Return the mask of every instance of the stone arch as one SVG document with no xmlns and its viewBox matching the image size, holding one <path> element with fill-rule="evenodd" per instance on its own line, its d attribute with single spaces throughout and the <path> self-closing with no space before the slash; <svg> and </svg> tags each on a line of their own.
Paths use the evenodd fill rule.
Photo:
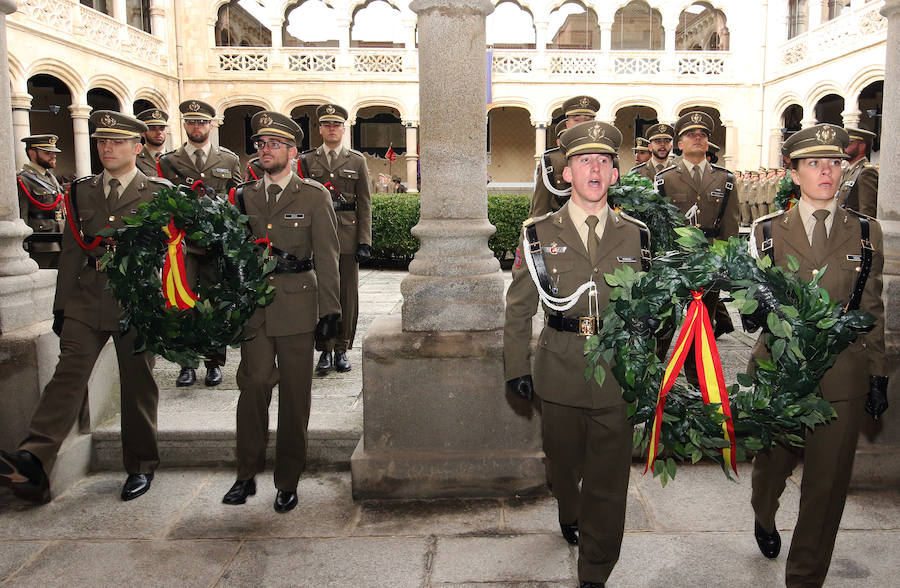
<svg viewBox="0 0 900 588">
<path fill-rule="evenodd" d="M 217 117 L 221 118 L 226 109 L 236 106 L 257 106 L 265 110 L 274 110 L 270 102 L 258 96 L 242 95 L 233 95 L 222 98 L 213 105 L 216 110 Z"/>
<path fill-rule="evenodd" d="M 39 74 L 46 74 L 57 78 L 61 81 L 68 87 L 73 98 L 73 104 L 84 104 L 85 102 L 87 89 L 81 76 L 71 65 L 51 58 L 44 58 L 33 63 L 28 67 L 26 79 Z"/>
<path fill-rule="evenodd" d="M 391 47 L 398 48 L 404 45 L 403 35 L 404 35 L 402 23 L 403 19 L 403 10 L 395 0 L 363 0 L 365 1 L 352 3 L 349 7 L 350 31 L 350 47 L 358 46 L 373 47 Z M 360 23 L 358 19 L 360 13 L 376 3 L 383 3 L 390 7 L 395 14 L 397 26 L 392 28 L 390 32 L 385 32 L 382 38 L 375 40 L 365 40 L 358 37 L 360 33 L 358 27 Z"/>
<path fill-rule="evenodd" d="M 283 0 L 278 13 L 282 20 L 282 46 L 287 47 L 301 46 L 306 47 L 338 47 L 340 32 L 336 23 L 337 17 L 341 14 L 333 1 L 327 0 Z M 325 36 L 329 38 L 314 40 L 302 39 L 287 30 L 291 27 L 291 17 L 302 5 L 314 2 L 322 4 L 331 11 L 333 18 L 327 20 L 332 22 L 320 23 L 315 32 L 315 37 Z"/>
<path fill-rule="evenodd" d="M 660 50 L 664 48 L 665 35 L 663 10 L 652 5 L 646 0 L 631 0 L 618 8 L 614 13 L 613 23 L 611 32 L 613 50 Z M 640 35 L 628 34 L 625 28 L 625 15 L 628 10 L 641 10 L 648 7 L 648 30 L 642 31 Z"/>
<path fill-rule="evenodd" d="M 677 16 L 678 22 L 676 29 L 676 50 L 686 50 L 688 45 L 699 44 L 699 50 L 728 50 L 730 42 L 730 31 L 728 27 L 728 15 L 721 9 L 706 0 L 686 0 Z M 692 21 L 685 15 L 693 14 L 687 12 L 690 8 L 695 6 L 704 9 L 696 14 L 698 20 Z M 713 49 L 710 46 L 714 41 L 717 48 Z"/>
<path fill-rule="evenodd" d="M 214 29 L 215 46 L 226 47 L 248 46 L 257 47 L 270 47 L 272 43 L 272 33 L 268 23 L 262 22 L 248 11 L 238 4 L 238 0 L 230 0 L 224 1 L 217 0 L 214 10 L 210 16 Z"/>
<path fill-rule="evenodd" d="M 495 99 L 490 106 L 491 109 L 503 107 L 512 107 L 524 109 L 529 113 L 531 120 L 534 120 L 536 109 L 533 103 L 525 97 L 504 97 Z"/>
<path fill-rule="evenodd" d="M 344 7 L 346 17 L 352 21 L 357 12 L 365 8 L 370 4 L 379 0 L 350 0 Z M 398 0 L 380 0 L 385 2 L 402 13 L 404 8 Z"/>
<path fill-rule="evenodd" d="M 331 97 L 323 94 L 310 94 L 291 98 L 284 103 L 279 112 L 290 113 L 296 108 L 300 106 L 325 104 L 326 103 L 331 102 Z"/>
<path fill-rule="evenodd" d="M 600 49 L 600 36 L 599 17 L 596 7 L 590 2 L 586 0 L 564 0 L 552 7 L 547 14 L 548 23 L 552 16 L 564 6 L 568 4 L 580 6 L 585 13 L 570 13 L 561 21 L 556 29 L 550 27 L 547 32 L 547 48 L 564 49 Z M 573 16 L 580 16 L 585 15 L 586 23 L 582 28 Z"/>
<path fill-rule="evenodd" d="M 812 88 L 807 95 L 804 102 L 804 110 L 809 109 L 806 107 L 812 107 L 824 97 L 831 94 L 835 94 L 846 100 L 843 88 L 837 83 L 832 80 L 826 80 L 818 83 L 815 88 Z"/>
<path fill-rule="evenodd" d="M 112 93 L 119 101 L 121 108 L 125 109 L 127 105 L 132 104 L 131 92 L 122 81 L 112 76 L 104 74 L 100 74 L 89 79 L 87 86 L 89 90 L 96 89 L 103 89 Z"/>
<path fill-rule="evenodd" d="M 722 116 L 722 105 L 718 101 L 706 98 L 702 98 L 692 97 L 675 104 L 672 110 L 671 120 L 676 120 L 680 115 L 679 113 L 688 108 L 707 108 L 714 109 L 718 112 L 720 117 Z"/>
<path fill-rule="evenodd" d="M 161 91 L 153 87 L 145 86 L 135 91 L 132 102 L 135 102 L 142 99 L 153 103 L 156 107 L 169 113 L 171 118 L 173 113 L 169 112 L 169 100 Z"/>
<path fill-rule="evenodd" d="M 655 97 L 644 95 L 629 95 L 631 96 L 621 98 L 611 103 L 607 110 L 607 115 L 604 120 L 613 120 L 620 109 L 632 106 L 645 106 L 653 109 L 659 118 L 663 116 L 664 110 L 659 100 Z"/>
<path fill-rule="evenodd" d="M 846 96 L 856 98 L 864 88 L 877 81 L 884 81 L 886 76 L 885 68 L 884 64 L 870 66 L 863 69 L 853 76 L 847 86 Z"/>
<path fill-rule="evenodd" d="M 25 73 L 25 69 L 19 60 L 14 56 L 11 53 L 8 58 L 9 60 L 9 70 L 11 89 L 12 93 L 23 93 L 27 92 L 27 77 Z"/>
<path fill-rule="evenodd" d="M 392 108 L 398 111 L 400 119 L 405 121 L 407 112 L 404 106 L 397 100 L 393 98 L 381 96 L 369 96 L 351 104 L 348 109 L 349 116 L 351 121 L 355 121 L 358 112 L 363 108 L 379 106 Z"/>
<path fill-rule="evenodd" d="M 786 92 L 779 97 L 775 102 L 772 110 L 776 115 L 780 117 L 786 108 L 793 104 L 798 105 L 805 110 L 804 103 L 800 96 L 794 92 Z"/>
<path fill-rule="evenodd" d="M 535 49 L 537 30 L 535 24 L 535 16 L 531 8 L 526 6 L 519 0 L 494 0 L 495 11 L 488 15 L 486 23 L 487 43 L 498 48 Z M 505 22 L 495 23 L 494 19 L 501 18 L 498 14 L 496 8 L 506 4 L 512 5 L 520 9 L 518 14 L 525 13 L 530 19 L 530 31 L 519 29 L 515 32 L 521 37 L 523 42 L 514 41 L 508 42 L 497 41 L 491 38 L 492 32 L 498 28 L 502 30 L 511 30 L 513 27 L 513 23 Z"/>
</svg>

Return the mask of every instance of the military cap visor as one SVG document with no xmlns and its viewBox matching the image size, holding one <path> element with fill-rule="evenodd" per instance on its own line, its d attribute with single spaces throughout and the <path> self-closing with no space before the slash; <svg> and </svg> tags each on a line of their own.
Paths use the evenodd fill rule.
<svg viewBox="0 0 900 588">
<path fill-rule="evenodd" d="M 183 102 L 178 106 L 184 120 L 210 120 L 215 117 L 215 109 L 210 105 L 202 101 L 190 99 Z"/>
<path fill-rule="evenodd" d="M 863 129 L 844 127 L 849 136 L 849 141 L 858 141 L 866 143 L 867 145 L 871 145 L 877 135 L 873 132 Z"/>
<path fill-rule="evenodd" d="M 646 130 L 645 135 L 647 140 L 650 141 L 661 138 L 674 139 L 674 130 L 671 125 L 659 123 L 651 126 Z"/>
<path fill-rule="evenodd" d="M 91 137 L 97 139 L 139 139 L 141 134 L 149 129 L 146 124 L 134 117 L 120 112 L 105 110 L 97 110 L 92 113 L 90 117 L 90 122 L 95 126 L 95 130 Z"/>
<path fill-rule="evenodd" d="M 567 130 L 560 138 L 561 147 L 565 153 L 566 158 L 582 154 L 603 154 L 616 156 L 623 138 L 621 132 L 614 126 L 597 121 L 586 121 Z"/>
<path fill-rule="evenodd" d="M 828 124 L 819 124 L 796 132 L 785 141 L 782 147 L 782 154 L 791 159 L 826 158 L 849 159 L 848 155 L 844 152 L 850 141 L 849 135 L 843 128 Z"/>
<path fill-rule="evenodd" d="M 325 104 L 318 107 L 316 112 L 319 123 L 326 122 L 345 122 L 348 118 L 348 113 L 346 109 L 335 104 Z"/>
<path fill-rule="evenodd" d="M 710 115 L 704 112 L 698 111 L 693 111 L 686 114 L 679 118 L 675 126 L 676 133 L 679 137 L 690 130 L 699 129 L 706 131 L 711 136 L 715 127 L 715 123 Z"/>
<path fill-rule="evenodd" d="M 46 135 L 36 135 L 23 138 L 22 141 L 26 143 L 26 149 L 32 148 L 55 153 L 61 153 L 61 150 L 56 147 L 58 139 L 57 135 L 48 134 Z"/>
<path fill-rule="evenodd" d="M 650 151 L 647 140 L 639 137 L 635 141 L 634 152 L 648 152 Z"/>
<path fill-rule="evenodd" d="M 168 114 L 162 110 L 154 108 L 142 111 L 136 115 L 136 118 L 149 126 L 168 126 Z"/>
<path fill-rule="evenodd" d="M 582 115 L 591 116 L 595 116 L 600 106 L 599 101 L 594 98 L 587 96 L 577 96 L 568 100 L 563 103 L 563 110 L 566 117 Z"/>
<path fill-rule="evenodd" d="M 566 119 L 563 119 L 556 124 L 555 129 L 555 135 L 557 139 L 567 130 Z"/>
<path fill-rule="evenodd" d="M 303 134 L 302 130 L 297 123 L 290 118 L 280 113 L 271 111 L 262 111 L 255 114 L 251 120 L 251 127 L 254 132 L 251 138 L 255 140 L 263 136 L 272 136 L 282 138 L 297 143 L 302 142 Z"/>
</svg>

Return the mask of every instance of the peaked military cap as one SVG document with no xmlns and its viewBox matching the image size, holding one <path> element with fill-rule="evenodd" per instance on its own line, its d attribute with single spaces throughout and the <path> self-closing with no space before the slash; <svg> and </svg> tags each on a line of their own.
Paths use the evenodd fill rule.
<svg viewBox="0 0 900 588">
<path fill-rule="evenodd" d="M 210 105 L 199 100 L 192 99 L 184 101 L 178 106 L 184 120 L 210 120 L 216 116 L 215 109 Z"/>
<path fill-rule="evenodd" d="M 566 123 L 566 119 L 564 118 L 555 125 L 555 137 L 558 139 L 567 129 Z"/>
<path fill-rule="evenodd" d="M 152 108 L 143 111 L 137 114 L 136 118 L 149 126 L 167 126 L 168 114 L 164 111 L 156 108 Z"/>
<path fill-rule="evenodd" d="M 675 125 L 675 129 L 676 135 L 680 137 L 685 132 L 695 129 L 705 130 L 710 136 L 715 128 L 715 123 L 710 115 L 701 111 L 693 111 L 687 113 L 679 118 Z"/>
<path fill-rule="evenodd" d="M 862 129 L 850 127 L 844 127 L 849 136 L 849 141 L 859 141 L 864 142 L 868 145 L 872 144 L 876 136 L 874 132 Z"/>
<path fill-rule="evenodd" d="M 612 125 L 597 121 L 586 121 L 569 128 L 560 138 L 560 145 L 565 154 L 566 158 L 580 154 L 591 153 L 604 154 L 616 156 L 623 137 L 620 131 Z"/>
<path fill-rule="evenodd" d="M 342 107 L 335 104 L 323 104 L 317 108 L 316 112 L 319 123 L 331 121 L 336 122 L 345 122 L 348 118 L 348 111 Z"/>
<path fill-rule="evenodd" d="M 645 132 L 645 136 L 648 141 L 651 141 L 655 139 L 662 138 L 674 139 L 674 130 L 672 126 L 664 123 L 659 123 L 649 126 Z"/>
<path fill-rule="evenodd" d="M 26 149 L 33 148 L 55 153 L 59 153 L 62 151 L 56 147 L 58 136 L 51 134 L 46 134 L 44 135 L 35 135 L 26 137 L 20 140 L 26 144 Z"/>
<path fill-rule="evenodd" d="M 261 136 L 274 136 L 286 139 L 298 143 L 302 141 L 303 137 L 303 132 L 299 125 L 289 117 L 277 112 L 271 111 L 260 111 L 253 116 L 251 120 L 251 127 L 255 133 L 250 137 L 254 140 Z"/>
<path fill-rule="evenodd" d="M 790 136 L 784 143 L 782 147 L 782 154 L 792 159 L 817 158 L 831 158 L 850 159 L 844 152 L 850 141 L 848 133 L 841 127 L 829 124 L 820 124 L 798 131 Z"/>
<path fill-rule="evenodd" d="M 650 152 L 649 145 L 649 141 L 646 139 L 638 136 L 635 140 L 635 145 L 633 150 L 636 152 L 641 151 L 646 152 Z"/>
<path fill-rule="evenodd" d="M 114 111 L 106 110 L 96 110 L 90 114 L 90 122 L 95 126 L 95 130 L 90 138 L 103 139 L 120 139 L 139 138 L 141 133 L 145 132 L 149 129 L 145 123 L 130 115 Z"/>
<path fill-rule="evenodd" d="M 577 96 L 563 102 L 563 109 L 565 117 L 581 115 L 595 116 L 600 107 L 599 101 L 594 98 L 587 96 Z"/>
</svg>

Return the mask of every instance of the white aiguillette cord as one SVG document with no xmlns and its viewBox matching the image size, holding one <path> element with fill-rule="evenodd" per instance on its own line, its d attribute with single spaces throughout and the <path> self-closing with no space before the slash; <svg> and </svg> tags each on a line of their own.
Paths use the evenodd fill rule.
<svg viewBox="0 0 900 588">
<path fill-rule="evenodd" d="M 568 310 L 576 304 L 586 290 L 589 294 L 589 306 L 592 315 L 599 317 L 599 304 L 596 283 L 592 280 L 587 281 L 580 286 L 569 296 L 562 298 L 553 297 L 543 289 L 541 285 L 535 269 L 530 246 L 527 235 L 523 231 L 523 251 L 527 266 L 532 279 L 536 286 L 541 302 L 550 309 L 560 312 Z"/>
</svg>

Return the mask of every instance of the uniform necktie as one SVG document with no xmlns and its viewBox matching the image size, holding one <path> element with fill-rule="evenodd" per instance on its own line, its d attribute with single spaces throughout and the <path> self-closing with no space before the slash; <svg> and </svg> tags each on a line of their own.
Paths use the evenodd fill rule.
<svg viewBox="0 0 900 588">
<path fill-rule="evenodd" d="M 276 184 L 270 184 L 267 189 L 267 204 L 270 212 L 273 210 L 277 202 L 277 195 L 283 190 L 280 186 Z"/>
<path fill-rule="evenodd" d="M 204 167 L 204 155 L 203 151 L 199 149 L 195 151 L 195 166 L 198 171 L 202 171 Z"/>
<path fill-rule="evenodd" d="M 587 247 L 588 255 L 592 263 L 598 259 L 600 242 L 599 238 L 597 235 L 596 230 L 599 220 L 597 216 L 593 215 L 589 215 L 585 220 L 585 224 L 588 226 Z"/>
<path fill-rule="evenodd" d="M 109 189 L 107 197 L 108 201 L 114 204 L 116 203 L 120 195 L 119 189 L 122 183 L 116 178 L 111 178 L 108 182 Z"/>
<path fill-rule="evenodd" d="M 695 185 L 699 186 L 701 179 L 700 167 L 699 168 L 699 165 L 693 167 L 692 174 L 692 178 L 695 184 Z"/>
<path fill-rule="evenodd" d="M 329 165 L 329 167 L 333 167 L 335 159 L 336 159 L 336 152 L 333 150 L 329 150 L 327 154 L 328 161 Z"/>
<path fill-rule="evenodd" d="M 821 260 L 824 255 L 827 242 L 827 234 L 825 222 L 831 211 L 822 209 L 814 211 L 813 215 L 816 220 L 812 235 L 812 240 L 811 244 L 815 258 Z"/>
</svg>

